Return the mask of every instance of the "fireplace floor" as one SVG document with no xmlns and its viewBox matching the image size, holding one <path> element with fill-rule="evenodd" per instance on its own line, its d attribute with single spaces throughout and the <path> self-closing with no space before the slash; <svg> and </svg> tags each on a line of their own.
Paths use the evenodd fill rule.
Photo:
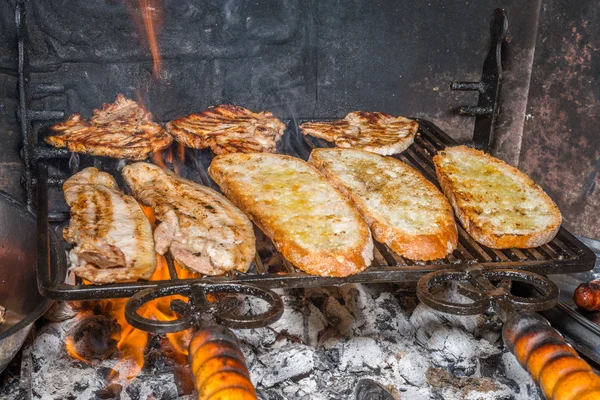
<svg viewBox="0 0 600 400">
<path fill-rule="evenodd" d="M 353 399 L 355 387 L 362 378 L 369 378 L 385 386 L 398 398 L 424 399 L 542 399 L 537 387 L 502 344 L 499 320 L 493 316 L 456 317 L 439 313 L 418 302 L 414 295 L 390 285 L 346 285 L 338 288 L 300 289 L 281 292 L 287 309 L 279 321 L 267 328 L 237 331 L 253 381 L 261 398 L 265 400 L 294 399 Z M 24 348 L 21 362 L 16 359 L 1 377 L 0 397 L 20 400 L 89 399 L 121 399 L 126 400 L 149 399 L 191 399 L 187 368 L 158 353 L 165 341 L 159 336 L 151 337 L 145 350 L 145 365 L 140 374 L 132 379 L 127 379 L 127 367 L 120 365 L 118 378 L 109 377 L 116 362 L 115 357 L 89 364 L 72 358 L 65 352 L 65 335 L 74 320 L 61 322 L 45 322 L 37 330 L 34 338 Z M 255 305 L 247 303 L 247 309 L 252 310 Z M 29 368 L 18 370 L 21 364 Z"/>
</svg>

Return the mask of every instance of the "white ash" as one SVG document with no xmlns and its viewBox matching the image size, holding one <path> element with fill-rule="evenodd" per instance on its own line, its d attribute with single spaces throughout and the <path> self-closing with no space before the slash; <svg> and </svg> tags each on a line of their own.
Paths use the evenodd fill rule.
<svg viewBox="0 0 600 400">
<path fill-rule="evenodd" d="M 493 316 L 458 317 L 437 312 L 418 302 L 411 293 L 401 292 L 389 285 L 347 285 L 337 288 L 322 288 L 281 291 L 286 310 L 280 320 L 265 329 L 235 330 L 261 400 L 295 399 L 354 399 L 354 391 L 359 379 L 368 378 L 385 385 L 397 398 L 416 400 L 435 399 L 541 399 L 538 389 L 528 375 L 505 349 L 500 336 L 501 323 Z M 72 321 L 49 323 L 39 332 L 32 346 L 34 365 L 32 384 L 35 399 L 96 399 L 98 390 L 106 388 L 108 375 L 116 362 L 115 357 L 89 365 L 75 360 L 65 353 L 64 339 Z M 151 398 L 162 399 L 191 399 L 191 396 L 178 397 L 173 368 L 165 362 L 148 362 L 138 377 L 128 381 L 127 376 L 132 371 L 121 364 L 118 378 L 112 382 L 124 386 L 119 399 L 130 400 Z M 246 301 L 242 305 L 247 313 L 260 312 L 265 306 L 263 301 Z"/>
<path fill-rule="evenodd" d="M 345 285 L 341 287 L 298 290 L 282 292 L 286 310 L 278 322 L 267 328 L 235 331 L 243 344 L 252 379 L 262 399 L 353 399 L 354 388 L 361 378 L 370 378 L 387 387 L 397 398 L 424 399 L 542 399 L 539 391 L 526 372 L 521 369 L 514 358 L 504 347 L 500 336 L 501 324 L 497 318 L 487 315 L 460 317 L 437 312 L 422 304 L 418 304 L 413 295 L 394 291 L 390 286 Z"/>
<path fill-rule="evenodd" d="M 147 364 L 138 376 L 132 379 L 127 379 L 137 368 L 131 363 L 117 363 L 116 355 L 101 362 L 97 360 L 88 364 L 74 359 L 68 355 L 65 349 L 65 341 L 67 333 L 76 320 L 71 320 L 63 322 L 45 324 L 39 332 L 31 345 L 31 353 L 33 365 L 31 380 L 33 399 L 38 400 L 62 400 L 79 399 L 83 400 L 99 398 L 97 392 L 103 390 L 111 383 L 119 385 L 123 387 L 118 399 L 123 400 L 160 399 L 166 400 L 175 399 L 186 399 L 186 397 L 179 397 L 173 373 L 168 365 L 151 365 Z M 118 377 L 108 379 L 114 368 L 118 373 Z M 190 400 L 193 396 L 186 396 Z"/>
</svg>

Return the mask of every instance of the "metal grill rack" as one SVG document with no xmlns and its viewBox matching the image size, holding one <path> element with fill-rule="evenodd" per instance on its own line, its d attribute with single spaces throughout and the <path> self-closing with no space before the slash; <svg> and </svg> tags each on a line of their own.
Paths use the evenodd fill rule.
<svg viewBox="0 0 600 400">
<path fill-rule="evenodd" d="M 263 254 L 263 258 L 257 256 L 250 270 L 246 274 L 234 273 L 223 276 L 180 279 L 172 262 L 168 259 L 170 279 L 161 281 L 143 281 L 102 285 L 64 284 L 68 266 L 64 257 L 54 266 L 49 260 L 50 245 L 51 233 L 50 224 L 62 222 L 68 217 L 68 213 L 49 212 L 49 187 L 63 179 L 48 176 L 48 168 L 53 159 L 49 158 L 37 162 L 37 205 L 39 244 L 39 256 L 38 281 L 42 294 L 50 298 L 60 300 L 83 300 L 122 297 L 129 297 L 142 289 L 155 288 L 166 284 L 184 289 L 195 283 L 250 283 L 266 288 L 292 288 L 337 285 L 348 283 L 415 283 L 427 273 L 442 269 L 466 269 L 476 265 L 486 270 L 503 269 L 525 270 L 542 274 L 556 274 L 580 272 L 592 269 L 596 255 L 565 229 L 561 228 L 556 238 L 547 244 L 533 249 L 518 249 L 498 250 L 490 249 L 477 243 L 459 226 L 459 245 L 451 255 L 443 259 L 425 262 L 412 261 L 396 254 L 380 242 L 375 244 L 374 260 L 370 268 L 358 274 L 343 278 L 311 276 L 296 269 L 288 262 L 284 260 L 282 268 L 268 268 L 262 260 L 270 255 Z M 418 120 L 420 127 L 414 144 L 397 158 L 416 168 L 428 179 L 437 184 L 431 158 L 437 151 L 457 143 L 429 121 Z M 281 151 L 306 160 L 312 148 L 328 146 L 327 142 L 300 135 L 298 127 L 299 121 L 288 121 Z M 206 171 L 196 163 L 197 181 L 206 182 Z M 102 169 L 102 162 L 93 162 Z"/>
</svg>

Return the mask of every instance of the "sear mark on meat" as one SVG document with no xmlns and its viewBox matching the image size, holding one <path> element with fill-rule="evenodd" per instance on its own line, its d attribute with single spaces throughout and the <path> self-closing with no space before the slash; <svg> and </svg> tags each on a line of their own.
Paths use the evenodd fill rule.
<svg viewBox="0 0 600 400">
<path fill-rule="evenodd" d="M 255 113 L 243 107 L 230 105 L 221 105 L 212 107 L 199 114 L 194 114 L 171 121 L 167 125 L 167 130 L 176 140 L 188 147 L 199 149 L 209 148 L 216 154 L 223 154 L 239 152 L 243 153 L 276 152 L 276 144 L 283 134 L 286 126 L 269 111 Z"/>
<path fill-rule="evenodd" d="M 102 109 L 93 111 L 93 117 L 88 121 L 84 119 L 78 114 L 73 114 L 69 119 L 50 128 L 52 135 L 45 138 L 46 142 L 56 147 L 65 147 L 74 152 L 100 156 L 138 160 L 142 160 L 148 157 L 150 153 L 167 148 L 172 142 L 172 138 L 161 125 L 152 121 L 152 114 L 146 111 L 135 102 L 119 94 L 114 103 L 103 105 Z"/>
<path fill-rule="evenodd" d="M 63 188 L 66 201 L 70 207 L 71 219 L 68 227 L 63 230 L 64 240 L 76 246 L 70 251 L 69 258 L 75 274 L 97 284 L 145 279 L 150 279 L 156 268 L 156 258 L 151 225 L 140 206 L 135 199 L 120 192 L 116 182 L 111 175 L 90 167 L 74 175 L 64 183 Z"/>
<path fill-rule="evenodd" d="M 156 218 L 160 223 L 155 230 L 154 235 L 157 253 L 164 255 L 168 250 L 177 263 L 184 267 L 206 275 L 220 275 L 232 270 L 247 271 L 255 255 L 255 238 L 252 225 L 249 219 L 226 198 L 209 188 L 179 177 L 169 171 L 148 163 L 139 162 L 125 167 L 122 172 L 127 184 L 132 190 L 135 197 L 142 203 L 154 208 Z"/>
</svg>

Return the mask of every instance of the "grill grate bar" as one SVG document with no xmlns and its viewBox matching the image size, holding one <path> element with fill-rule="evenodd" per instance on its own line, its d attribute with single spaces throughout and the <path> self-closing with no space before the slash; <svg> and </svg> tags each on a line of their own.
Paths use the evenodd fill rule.
<svg viewBox="0 0 600 400">
<path fill-rule="evenodd" d="M 579 241 L 571 234 L 568 231 L 560 229 L 557 235 L 557 238 L 570 248 L 574 253 L 579 253 L 581 252 L 581 248 L 577 244 Z"/>
<path fill-rule="evenodd" d="M 520 261 L 523 262 L 528 260 L 532 258 L 531 257 L 527 255 L 522 251 L 520 249 L 516 249 L 514 248 L 509 250 L 514 256 L 516 261 Z"/>
<path fill-rule="evenodd" d="M 450 141 L 447 141 L 442 138 L 441 135 L 437 135 L 431 132 L 430 128 L 421 126 L 423 121 L 419 121 L 420 125 L 420 130 L 422 138 L 423 137 L 437 149 L 435 150 L 442 150 L 447 147 L 454 144 Z"/>
<path fill-rule="evenodd" d="M 492 259 L 479 245 L 478 243 L 473 240 L 459 224 L 457 224 L 457 227 L 459 235 L 459 242 L 465 249 L 469 249 L 468 252 L 471 256 L 471 259 L 476 259 L 480 260 L 491 261 Z M 478 254 L 474 257 L 473 254 Z"/>
<path fill-rule="evenodd" d="M 393 257 L 394 261 L 390 266 L 398 265 L 399 266 L 404 266 L 408 265 L 410 261 L 401 256 L 394 252 L 387 246 L 385 246 L 386 249 L 389 254 Z"/>
<path fill-rule="evenodd" d="M 375 243 L 374 248 L 373 255 L 374 253 L 374 263 L 380 268 L 390 267 L 389 266 L 389 264 L 379 250 L 377 243 Z"/>
<path fill-rule="evenodd" d="M 551 242 L 554 243 L 562 250 L 561 254 L 566 257 L 572 258 L 577 256 L 576 252 L 574 252 L 570 249 L 568 245 L 564 244 L 561 239 L 558 237 Z"/>
<path fill-rule="evenodd" d="M 259 253 L 256 253 L 254 259 L 254 265 L 258 273 L 258 274 L 263 275 L 267 273 L 260 257 L 258 254 Z"/>
<path fill-rule="evenodd" d="M 531 249 L 523 250 L 527 253 L 531 255 L 531 259 L 538 260 L 544 260 L 545 258 L 537 249 L 533 248 Z"/>
<path fill-rule="evenodd" d="M 284 266 L 288 273 L 295 273 L 297 272 L 294 266 L 286 259 L 282 256 L 281 258 Z"/>
<path fill-rule="evenodd" d="M 394 266 L 395 262 L 395 258 L 392 256 L 388 250 L 388 247 L 381 243 L 375 241 L 374 243 L 374 247 L 378 250 L 382 257 L 385 261 L 387 267 Z"/>
<path fill-rule="evenodd" d="M 547 259 L 559 259 L 559 254 L 547 244 L 546 244 L 537 248 L 540 252 L 545 253 L 547 257 Z"/>
<path fill-rule="evenodd" d="M 174 265 L 174 261 L 171 256 L 167 254 L 166 256 L 165 256 L 169 273 L 170 278 L 173 280 L 174 280 L 178 279 L 178 275 L 176 269 Z"/>
<path fill-rule="evenodd" d="M 457 245 L 457 249 L 460 253 L 463 261 L 468 261 L 466 262 L 472 261 L 477 259 L 473 256 L 469 250 L 465 247 L 463 238 L 459 236 L 459 240 Z"/>
</svg>

